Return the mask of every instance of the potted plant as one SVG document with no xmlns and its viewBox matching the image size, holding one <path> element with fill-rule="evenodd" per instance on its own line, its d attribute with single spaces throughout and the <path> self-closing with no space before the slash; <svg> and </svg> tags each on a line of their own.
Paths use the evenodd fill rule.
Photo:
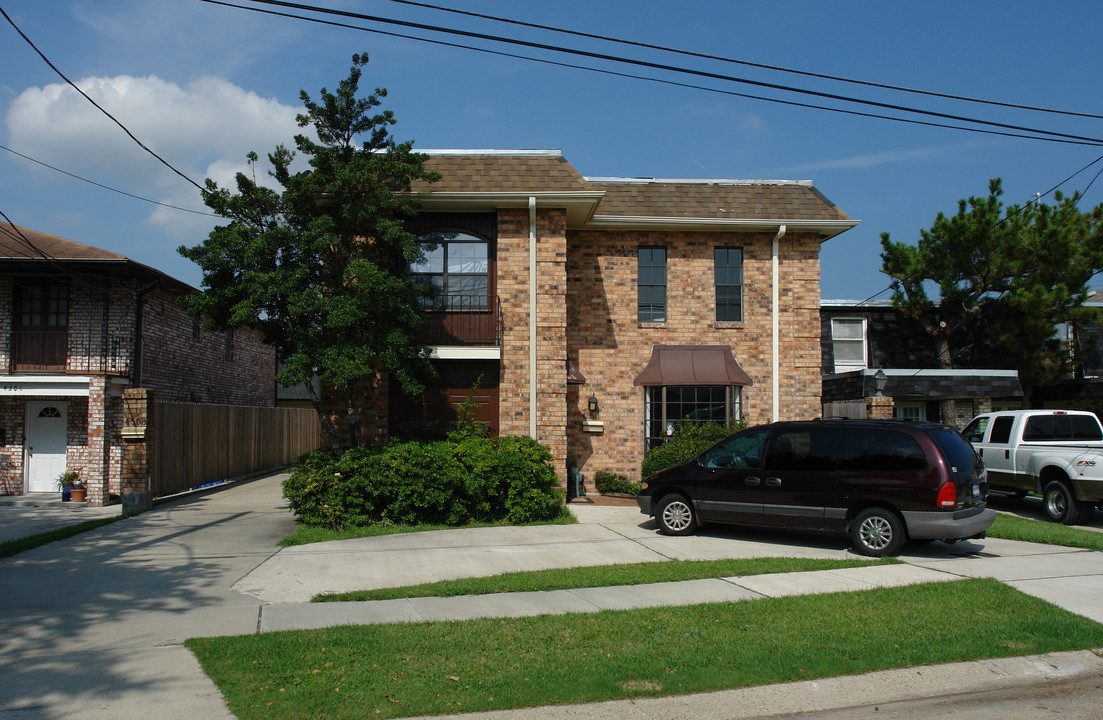
<svg viewBox="0 0 1103 720">
<path fill-rule="evenodd" d="M 56 482 L 62 493 L 62 502 L 67 501 L 84 502 L 86 498 L 87 490 L 80 479 L 80 471 L 68 470 L 59 475 Z"/>
</svg>

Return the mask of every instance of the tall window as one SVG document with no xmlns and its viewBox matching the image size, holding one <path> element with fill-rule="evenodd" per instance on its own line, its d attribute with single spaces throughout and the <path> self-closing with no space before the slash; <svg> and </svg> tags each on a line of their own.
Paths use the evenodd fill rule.
<svg viewBox="0 0 1103 720">
<path fill-rule="evenodd" d="M 666 248 L 638 248 L 638 322 L 666 322 Z"/>
<path fill-rule="evenodd" d="M 69 286 L 60 284 L 17 285 L 12 352 L 14 369 L 18 371 L 43 370 L 62 370 L 66 368 L 68 332 Z"/>
<path fill-rule="evenodd" d="M 831 335 L 834 363 L 834 371 L 840 373 L 867 368 L 866 345 L 865 333 L 866 323 L 865 318 L 831 318 Z"/>
<path fill-rule="evenodd" d="M 742 250 L 738 248 L 716 248 L 714 252 L 716 315 L 716 321 L 742 321 L 742 289 L 743 283 Z"/>
<path fill-rule="evenodd" d="M 424 234 L 419 240 L 422 254 L 410 263 L 410 271 L 414 281 L 430 289 L 430 293 L 422 301 L 424 307 L 439 309 L 484 309 L 489 307 L 489 275 L 488 242 L 470 234 L 458 232 Z"/>
<path fill-rule="evenodd" d="M 683 424 L 714 422 L 723 424 L 738 420 L 742 417 L 741 398 L 741 386 L 702 386 L 655 386 L 646 388 L 645 403 L 646 443 L 648 448 L 660 445 Z"/>
</svg>

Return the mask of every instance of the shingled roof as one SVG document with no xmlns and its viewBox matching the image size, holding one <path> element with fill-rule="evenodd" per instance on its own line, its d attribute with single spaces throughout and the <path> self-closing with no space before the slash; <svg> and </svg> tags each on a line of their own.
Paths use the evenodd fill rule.
<svg viewBox="0 0 1103 720">
<path fill-rule="evenodd" d="M 701 180 L 583 177 L 557 150 L 430 150 L 426 168 L 442 174 L 438 183 L 416 183 L 411 190 L 421 199 L 426 210 L 492 209 L 498 207 L 525 207 L 532 195 L 541 206 L 566 206 L 569 226 L 573 229 L 627 227 L 672 227 L 720 230 L 761 230 L 785 224 L 795 229 L 818 232 L 822 238 L 834 236 L 857 224 L 806 181 L 752 180 Z"/>
<path fill-rule="evenodd" d="M 777 181 L 631 180 L 590 178 L 591 188 L 606 191 L 597 212 L 602 216 L 653 216 L 673 218 L 686 217 L 716 219 L 756 218 L 817 220 L 849 220 L 849 217 L 806 182 Z"/>
<path fill-rule="evenodd" d="M 110 268 L 119 273 L 143 278 L 165 280 L 182 292 L 192 290 L 191 286 L 158 270 L 137 262 L 123 255 L 76 241 L 0 221 L 0 263 L 8 272 L 15 268 L 30 270 L 39 266 L 60 267 L 70 270 L 91 270 L 99 268 Z"/>
</svg>

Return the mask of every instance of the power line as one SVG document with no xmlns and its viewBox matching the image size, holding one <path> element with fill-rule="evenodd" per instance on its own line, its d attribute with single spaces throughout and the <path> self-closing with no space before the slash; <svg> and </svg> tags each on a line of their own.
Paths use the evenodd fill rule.
<svg viewBox="0 0 1103 720">
<path fill-rule="evenodd" d="M 1023 110 L 1096 119 L 1103 119 L 1103 115 L 1047 108 L 976 98 L 856 79 L 731 58 L 642 42 L 545 25 L 462 10 L 411 0 L 388 0 L 395 3 L 431 9 L 454 14 L 581 37 L 676 54 L 809 77 L 921 95 Z"/>
<path fill-rule="evenodd" d="M 19 157 L 60 173 L 100 188 L 132 198 L 160 206 L 185 212 L 212 217 L 220 217 L 215 214 L 177 206 L 136 195 L 86 178 L 36 159 L 0 144 L 0 149 L 4 150 Z"/>
<path fill-rule="evenodd" d="M 194 186 L 202 192 L 205 192 L 204 188 L 172 165 L 142 142 L 124 125 L 72 82 L 66 75 L 59 70 L 15 23 L 1 7 L 0 13 L 26 42 L 58 76 L 122 129 L 141 148 L 154 157 L 173 172 Z"/>
<path fill-rule="evenodd" d="M 348 11 L 343 11 L 281 0 L 248 0 L 251 2 L 374 22 L 513 45 L 665 71 L 742 84 L 763 88 L 870 106 L 878 108 L 1019 131 L 1080 141 L 1095 145 L 1103 145 L 1103 139 L 1045 130 L 992 121 L 986 121 L 953 114 L 920 109 L 773 83 L 640 60 L 505 37 L 387 18 Z M 217 0 L 202 0 L 212 4 L 231 5 Z M 231 6 L 261 12 L 256 8 L 233 5 Z"/>
<path fill-rule="evenodd" d="M 890 116 L 755 95 L 682 82 L 651 77 L 528 56 L 382 30 L 272 10 L 244 6 L 221 0 L 201 0 L 206 3 L 309 22 L 431 44 L 560 67 L 643 81 L 790 106 L 922 126 L 956 130 L 974 133 L 1075 145 L 1099 146 L 1103 140 L 1073 140 L 1016 133 Z"/>
</svg>

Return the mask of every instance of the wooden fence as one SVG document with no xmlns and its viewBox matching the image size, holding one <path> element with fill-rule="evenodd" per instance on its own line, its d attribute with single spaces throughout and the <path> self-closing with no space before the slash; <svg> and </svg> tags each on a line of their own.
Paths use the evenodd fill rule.
<svg viewBox="0 0 1103 720">
<path fill-rule="evenodd" d="M 238 406 L 155 402 L 151 412 L 149 434 L 153 441 L 150 445 L 149 470 L 152 497 L 165 496 L 216 482 L 286 465 L 301 455 L 320 447 L 321 434 L 316 412 L 312 409 Z"/>
</svg>

